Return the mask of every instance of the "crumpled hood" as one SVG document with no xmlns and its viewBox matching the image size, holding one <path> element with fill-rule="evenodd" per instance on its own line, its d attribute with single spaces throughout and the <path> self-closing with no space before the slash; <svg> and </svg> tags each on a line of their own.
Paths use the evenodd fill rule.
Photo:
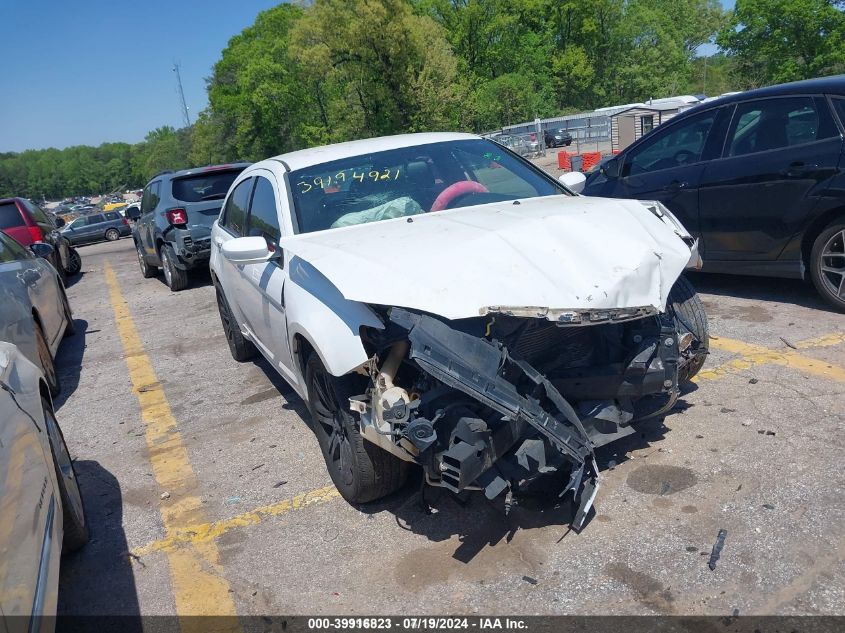
<svg viewBox="0 0 845 633">
<path fill-rule="evenodd" d="M 526 307 L 548 308 L 553 311 L 648 307 L 664 310 L 670 289 L 689 261 L 690 251 L 668 218 L 657 218 L 641 201 L 566 196 L 562 195 L 456 209 L 288 237 L 279 241 L 282 249 L 312 264 L 350 301 L 411 308 L 453 319 L 473 317 L 503 308 Z"/>
</svg>

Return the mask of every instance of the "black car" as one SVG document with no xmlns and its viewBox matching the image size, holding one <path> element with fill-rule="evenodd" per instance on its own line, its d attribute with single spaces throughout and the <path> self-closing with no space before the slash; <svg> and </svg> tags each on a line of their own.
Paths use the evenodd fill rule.
<svg viewBox="0 0 845 633">
<path fill-rule="evenodd" d="M 116 210 L 103 213 L 95 213 L 90 215 L 78 217 L 65 226 L 62 230 L 62 234 L 74 245 L 104 241 L 115 241 L 122 237 L 131 235 L 131 228 L 126 219 L 125 220 Z"/>
<path fill-rule="evenodd" d="M 188 285 L 188 271 L 195 268 L 207 268 L 210 255 L 210 242 L 211 226 L 218 216 L 224 199 L 232 182 L 250 163 L 225 164 L 158 174 L 148 183 L 143 192 L 139 218 L 133 233 L 142 274 L 146 279 L 155 276 L 159 266 L 163 269 L 165 281 L 173 291 L 183 290 Z"/>
<path fill-rule="evenodd" d="M 545 130 L 544 135 L 544 140 L 546 147 L 552 148 L 557 147 L 567 146 L 571 145 L 573 138 L 571 134 L 565 129 L 559 129 L 555 130 Z"/>
<path fill-rule="evenodd" d="M 845 311 L 845 160 L 843 156 L 845 129 L 845 75 L 774 86 L 724 97 L 685 111 L 642 138 L 586 178 L 584 195 L 658 200 L 666 205 L 699 241 L 705 271 L 790 278 L 811 279 L 821 295 L 834 306 Z"/>
</svg>

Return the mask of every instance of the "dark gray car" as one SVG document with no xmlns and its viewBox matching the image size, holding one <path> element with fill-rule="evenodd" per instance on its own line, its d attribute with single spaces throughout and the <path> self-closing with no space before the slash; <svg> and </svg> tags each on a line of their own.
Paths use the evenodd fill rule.
<svg viewBox="0 0 845 633">
<path fill-rule="evenodd" d="M 77 218 L 69 223 L 62 231 L 62 235 L 66 237 L 74 245 L 104 241 L 115 241 L 122 237 L 131 235 L 131 228 L 126 219 L 125 220 L 116 210 L 103 213 L 97 213 Z"/>
<path fill-rule="evenodd" d="M 208 268 L 211 226 L 218 217 L 222 203 L 232 182 L 251 163 L 237 163 L 225 165 L 196 168 L 174 172 L 164 172 L 154 177 L 144 189 L 139 218 L 133 233 L 142 274 L 146 279 L 155 276 L 159 267 L 163 269 L 165 281 L 172 291 L 184 290 L 188 283 L 188 271 L 197 268 Z"/>
</svg>

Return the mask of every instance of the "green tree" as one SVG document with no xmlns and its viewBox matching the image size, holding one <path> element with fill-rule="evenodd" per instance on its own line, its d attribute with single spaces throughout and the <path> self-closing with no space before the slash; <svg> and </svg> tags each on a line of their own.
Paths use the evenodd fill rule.
<svg viewBox="0 0 845 633">
<path fill-rule="evenodd" d="M 415 130 L 440 129 L 453 126 L 462 93 L 457 87 L 457 66 L 441 28 L 428 16 L 414 14 L 408 0 L 317 0 L 296 24 L 292 36 L 293 47 L 304 76 L 310 81 L 312 96 L 328 139 L 338 140 Z"/>
<path fill-rule="evenodd" d="M 737 83 L 743 88 L 747 88 L 838 73 L 845 71 L 845 14 L 841 11 L 844 4 L 841 0 L 737 0 L 731 18 L 717 36 L 717 44 L 734 60 Z"/>
</svg>

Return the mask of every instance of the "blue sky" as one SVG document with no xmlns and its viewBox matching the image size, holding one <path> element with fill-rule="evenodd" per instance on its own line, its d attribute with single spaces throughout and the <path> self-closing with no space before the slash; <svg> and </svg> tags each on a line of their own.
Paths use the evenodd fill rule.
<svg viewBox="0 0 845 633">
<path fill-rule="evenodd" d="M 183 126 L 172 62 L 179 61 L 184 90 L 192 120 L 206 105 L 205 80 L 230 38 L 252 24 L 259 12 L 278 4 L 280 0 L 206 0 L 190 2 L 179 0 L 0 0 L 0 22 L 3 26 L 3 58 L 0 62 L 0 84 L 5 95 L 0 100 L 0 152 L 84 144 L 96 145 L 108 141 L 139 142 L 149 130 L 162 125 Z"/>
<path fill-rule="evenodd" d="M 253 23 L 258 12 L 276 5 L 280 0 L 111 0 L 1 0 L 0 22 L 3 26 L 3 59 L 0 63 L 0 85 L 5 89 L 0 104 L 0 152 L 118 141 L 139 142 L 149 130 L 162 125 L 182 126 L 182 116 L 172 67 L 175 60 L 180 63 L 184 90 L 192 121 L 207 104 L 205 80 L 230 38 Z M 734 0 L 721 0 L 724 6 L 733 6 Z"/>
</svg>

